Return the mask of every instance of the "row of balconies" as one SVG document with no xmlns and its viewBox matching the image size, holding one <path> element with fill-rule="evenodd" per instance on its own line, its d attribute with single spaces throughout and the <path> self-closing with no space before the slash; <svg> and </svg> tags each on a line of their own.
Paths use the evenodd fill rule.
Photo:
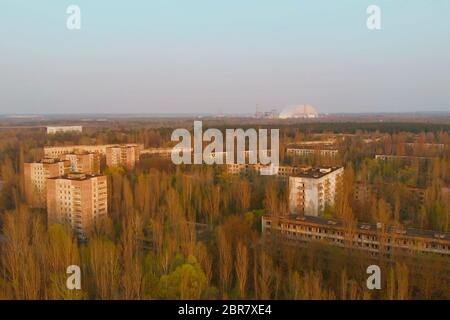
<svg viewBox="0 0 450 320">
<path fill-rule="evenodd" d="M 339 232 L 327 229 L 323 230 L 312 227 L 297 226 L 281 224 L 279 230 L 282 234 L 286 234 L 311 240 L 328 240 L 332 242 L 339 242 L 343 243 L 345 239 L 343 232 Z M 450 245 L 448 245 L 418 240 L 420 239 L 414 240 L 396 239 L 393 241 L 392 237 L 388 237 L 383 243 L 382 247 L 388 251 L 395 247 L 406 250 L 421 251 L 450 254 Z M 380 242 L 376 235 L 371 236 L 357 233 L 351 238 L 353 245 L 358 245 L 359 247 L 370 248 L 377 250 L 379 250 Z M 270 224 L 266 224 L 266 227 L 270 229 Z"/>
</svg>

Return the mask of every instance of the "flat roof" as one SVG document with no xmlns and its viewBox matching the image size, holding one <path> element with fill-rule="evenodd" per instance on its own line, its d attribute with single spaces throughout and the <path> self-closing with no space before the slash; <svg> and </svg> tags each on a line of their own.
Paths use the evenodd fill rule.
<svg viewBox="0 0 450 320">
<path fill-rule="evenodd" d="M 49 178 L 47 179 L 56 180 L 61 179 L 65 180 L 80 181 L 88 180 L 92 178 L 101 177 L 107 177 L 103 175 L 96 175 L 81 173 L 70 173 L 62 176 Z"/>
<path fill-rule="evenodd" d="M 321 144 L 316 144 L 314 145 L 291 145 L 287 146 L 287 149 L 299 150 L 318 150 L 316 151 L 322 150 L 333 151 L 338 150 L 336 145 L 328 144 L 319 145 Z"/>
<path fill-rule="evenodd" d="M 404 228 L 391 226 L 387 226 L 386 231 L 391 234 L 396 234 L 413 237 L 419 237 L 432 239 L 439 240 L 443 240 L 450 241 L 450 233 L 439 231 L 418 229 L 414 228 Z M 325 226 L 336 227 L 344 227 L 343 221 L 336 219 L 326 219 L 322 217 L 310 216 L 301 216 L 294 214 L 290 214 L 284 218 L 280 217 L 280 221 L 305 222 L 317 224 Z M 369 231 L 376 232 L 378 229 L 377 224 L 360 222 L 357 225 L 358 230 L 365 231 Z M 270 216 L 264 216 L 272 218 L 274 218 Z M 440 237 L 436 237 L 437 234 Z"/>
<path fill-rule="evenodd" d="M 72 155 L 88 155 L 92 154 L 95 155 L 98 153 L 88 151 L 86 150 L 72 150 L 74 151 L 65 154 L 63 154 L 67 156 Z"/>
<path fill-rule="evenodd" d="M 300 171 L 294 173 L 291 177 L 295 177 L 316 178 L 320 178 L 340 169 L 344 167 L 315 167 L 313 168 L 308 168 L 304 170 L 298 170 Z"/>
<path fill-rule="evenodd" d="M 129 143 L 131 144 L 115 144 L 107 147 L 110 148 L 116 148 L 118 147 L 123 148 L 127 148 L 136 147 L 140 145 L 133 143 Z"/>
<path fill-rule="evenodd" d="M 44 150 L 47 149 L 47 150 L 58 149 L 68 149 L 66 148 L 73 149 L 94 148 L 102 148 L 113 147 L 122 145 L 127 146 L 143 146 L 143 143 L 121 143 L 123 144 L 117 143 L 113 143 L 115 144 L 91 144 L 75 145 L 71 145 L 51 146 L 44 146 Z"/>
<path fill-rule="evenodd" d="M 37 162 L 25 162 L 25 164 L 54 164 L 62 162 L 70 162 L 67 160 L 63 160 L 52 158 L 44 158 Z"/>
</svg>

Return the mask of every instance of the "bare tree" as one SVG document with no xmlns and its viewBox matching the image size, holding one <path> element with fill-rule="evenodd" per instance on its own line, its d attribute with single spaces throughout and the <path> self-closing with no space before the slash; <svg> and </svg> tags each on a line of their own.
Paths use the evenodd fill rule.
<svg viewBox="0 0 450 320">
<path fill-rule="evenodd" d="M 249 262 L 248 255 L 248 251 L 246 246 L 243 242 L 239 241 L 236 247 L 236 252 L 235 267 L 238 286 L 241 299 L 246 297 L 246 287 L 248 272 L 248 266 Z"/>
</svg>

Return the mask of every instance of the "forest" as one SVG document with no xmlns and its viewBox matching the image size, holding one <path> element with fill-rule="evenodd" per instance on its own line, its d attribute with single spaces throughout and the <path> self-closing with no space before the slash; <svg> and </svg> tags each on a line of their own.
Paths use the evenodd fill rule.
<svg viewBox="0 0 450 320">
<path fill-rule="evenodd" d="M 102 171 L 108 178 L 108 218 L 98 224 L 86 241 L 78 241 L 68 226 L 57 224 L 47 226 L 46 209 L 30 209 L 24 201 L 22 174 L 24 161 L 36 161 L 43 158 L 43 146 L 140 142 L 147 147 L 169 147 L 171 128 L 180 124 L 166 123 L 160 126 L 151 123 L 147 125 L 88 128 L 82 135 L 62 134 L 48 136 L 40 129 L 16 129 L 0 130 L 0 178 L 2 185 L 0 196 L 0 299 L 315 299 L 450 299 L 450 258 L 428 255 L 397 256 L 387 259 L 382 256 L 375 258 L 363 252 L 335 247 L 319 242 L 312 242 L 304 246 L 293 246 L 276 237 L 264 237 L 261 233 L 261 216 L 267 214 L 280 216 L 288 213 L 287 182 L 272 176 L 264 176 L 254 173 L 230 175 L 224 166 L 174 165 L 167 159 L 144 155 L 135 169 L 109 168 L 102 161 Z M 450 164 L 450 129 L 442 125 L 428 125 L 408 123 L 382 125 L 374 129 L 373 124 L 352 126 L 339 123 L 304 126 L 288 126 L 280 129 L 281 164 L 308 166 L 334 165 L 345 167 L 343 183 L 335 207 L 327 209 L 326 216 L 349 221 L 382 222 L 388 224 L 450 232 Z M 308 141 L 326 139 L 333 136 L 339 153 L 337 157 L 313 156 L 299 158 L 288 156 L 285 151 L 287 145 Z M 366 289 L 366 267 L 373 263 L 382 268 L 382 290 Z M 66 289 L 66 267 L 75 264 L 82 269 L 82 290 Z M 376 154 L 411 155 L 413 160 L 380 161 L 373 158 Z M 361 185 L 367 191 L 362 200 L 354 197 Z M 445 146 L 439 149 L 427 147 L 436 144 Z M 423 161 L 414 156 L 428 157 Z"/>
</svg>

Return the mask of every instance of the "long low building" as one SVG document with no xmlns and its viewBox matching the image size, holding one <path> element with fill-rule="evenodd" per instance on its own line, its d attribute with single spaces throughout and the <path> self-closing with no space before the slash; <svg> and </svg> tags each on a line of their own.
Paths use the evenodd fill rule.
<svg viewBox="0 0 450 320">
<path fill-rule="evenodd" d="M 288 148 L 287 147 L 286 152 L 288 155 L 304 157 L 311 156 L 325 156 L 334 157 L 338 155 L 338 150 L 336 149 L 320 149 L 303 147 L 301 148 Z"/>
<path fill-rule="evenodd" d="M 103 144 L 105 145 L 78 145 L 62 146 L 58 146 L 44 147 L 44 156 L 47 158 L 57 158 L 59 159 L 62 155 L 76 153 L 98 153 L 102 155 L 106 155 L 108 148 L 119 146 L 119 144 Z M 130 143 L 126 144 L 120 144 L 122 146 L 132 146 L 136 147 L 140 150 L 144 149 L 143 148 L 143 144 Z"/>
<path fill-rule="evenodd" d="M 271 166 L 258 164 L 227 164 L 227 172 L 231 174 L 242 174 L 240 173 L 246 174 L 250 172 L 250 171 L 254 171 L 259 173 L 263 170 L 267 170 L 271 168 Z M 290 176 L 304 172 L 305 172 L 311 169 L 310 167 L 290 166 L 273 166 L 272 170 L 277 174 L 274 174 L 278 177 L 286 179 Z"/>
<path fill-rule="evenodd" d="M 47 134 L 65 133 L 68 132 L 76 132 L 81 133 L 82 131 L 82 126 L 49 126 L 45 129 L 47 129 Z"/>
<path fill-rule="evenodd" d="M 269 216 L 263 216 L 262 221 L 262 230 L 264 235 L 277 235 L 282 237 L 283 239 L 292 241 L 295 243 L 302 243 L 314 241 L 323 241 L 330 244 L 338 246 L 367 251 L 374 255 L 382 254 L 389 255 L 396 253 L 406 254 L 417 253 L 433 253 L 443 255 L 450 255 L 450 234 L 441 232 L 408 228 L 398 228 L 381 224 L 360 223 L 351 228 L 345 225 L 342 221 L 333 219 L 325 219 L 320 217 L 293 215 L 279 217 Z"/>
<path fill-rule="evenodd" d="M 143 155 L 145 154 L 150 155 L 165 156 L 170 157 L 172 152 L 173 148 L 147 148 L 149 149 L 144 149 L 140 151 L 140 154 Z M 191 149 L 186 149 L 187 153 L 188 152 L 192 151 L 192 147 Z"/>
<path fill-rule="evenodd" d="M 401 160 L 408 161 L 412 161 L 416 160 L 421 161 L 427 161 L 436 160 L 439 158 L 435 157 L 415 156 L 409 156 L 403 155 L 405 156 L 397 155 L 396 155 L 376 154 L 375 157 L 376 160 L 387 161 Z"/>
</svg>

